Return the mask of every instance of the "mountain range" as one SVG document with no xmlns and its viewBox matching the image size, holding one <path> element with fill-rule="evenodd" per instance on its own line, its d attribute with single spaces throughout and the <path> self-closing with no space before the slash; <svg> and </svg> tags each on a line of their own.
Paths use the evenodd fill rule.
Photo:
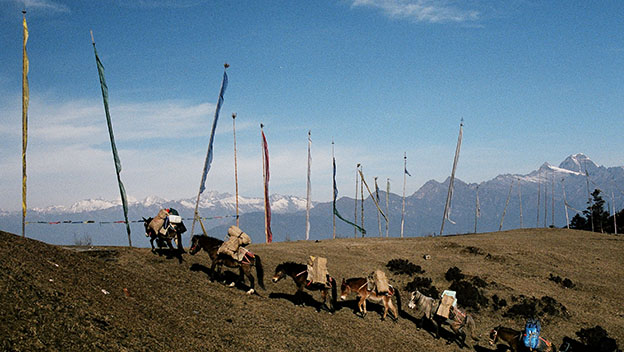
<svg viewBox="0 0 624 352">
<path fill-rule="evenodd" d="M 618 211 L 622 208 L 624 193 L 620 187 L 624 182 L 624 167 L 612 167 L 598 166 L 583 153 L 568 156 L 558 167 L 545 163 L 527 175 L 503 174 L 482 183 L 468 183 L 455 179 L 449 219 L 445 223 L 444 234 L 456 234 L 474 232 L 486 232 L 525 227 L 564 227 L 567 221 L 564 203 L 564 188 L 569 218 L 587 207 L 588 193 L 597 188 L 603 190 L 603 198 L 610 207 L 614 202 Z M 68 207 L 58 206 L 29 209 L 27 233 L 29 237 L 56 244 L 73 244 L 85 238 L 98 245 L 126 245 L 128 241 L 124 225 L 109 222 L 122 219 L 120 202 L 92 199 L 80 201 Z M 431 179 L 413 194 L 405 198 L 404 236 L 439 235 L 448 189 L 449 177 L 443 183 Z M 269 197 L 273 215 L 271 224 L 274 242 L 305 239 L 306 200 L 299 197 L 274 194 Z M 199 211 L 202 216 L 208 218 L 205 222 L 209 235 L 220 238 L 224 237 L 229 226 L 235 223 L 236 198 L 230 194 L 207 190 L 200 200 Z M 143 217 L 153 216 L 162 208 L 176 208 L 184 218 L 192 218 L 195 199 L 169 200 L 151 196 L 139 201 L 129 201 L 133 246 L 147 246 L 142 222 L 136 222 Z M 264 199 L 239 197 L 240 227 L 251 236 L 254 242 L 264 242 Z M 310 218 L 311 226 L 310 239 L 327 239 L 333 236 L 333 202 L 316 202 L 311 205 Z M 388 217 L 389 237 L 399 237 L 401 230 L 402 196 L 390 192 L 386 206 L 386 192 L 379 191 L 379 204 Z M 373 200 L 369 197 L 364 200 L 364 226 L 367 238 L 380 236 L 377 211 Z M 337 200 L 337 209 L 344 218 L 353 221 L 357 210 L 357 224 L 361 225 L 361 202 L 349 197 L 342 197 Z M 0 211 L 0 229 L 21 234 L 21 212 Z M 353 227 L 336 218 L 336 237 L 362 236 Z M 94 224 L 63 223 L 51 225 L 36 222 L 79 221 L 92 220 Z M 183 236 L 186 244 L 190 235 L 190 220 L 186 220 L 189 231 Z M 382 217 L 381 234 L 386 236 L 385 223 Z M 477 193 L 479 212 L 477 216 Z M 196 225 L 195 233 L 201 231 Z"/>
</svg>

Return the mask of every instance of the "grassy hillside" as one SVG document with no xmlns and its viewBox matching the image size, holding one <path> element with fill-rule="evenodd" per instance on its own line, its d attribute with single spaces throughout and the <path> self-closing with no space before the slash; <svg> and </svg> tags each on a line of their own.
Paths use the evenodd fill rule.
<svg viewBox="0 0 624 352">
<path fill-rule="evenodd" d="M 473 235 L 400 239 L 347 239 L 250 245 L 250 249 L 261 256 L 265 269 L 265 290 L 259 290 L 259 295 L 246 295 L 244 288 L 230 288 L 208 279 L 209 257 L 203 251 L 193 257 L 185 253 L 183 262 L 151 253 L 148 249 L 133 249 L 122 247 L 94 248 L 82 251 L 49 245 L 0 231 L 0 349 L 21 351 L 42 350 L 81 351 L 99 349 L 118 351 L 189 350 L 269 350 L 273 351 L 334 350 L 378 350 L 457 351 L 458 347 L 433 338 L 427 328 L 416 330 L 415 313 L 407 308 L 408 293 L 404 287 L 415 278 L 430 278 L 433 286 L 442 291 L 452 284 L 444 278 L 450 267 L 457 267 L 466 277 L 464 281 L 485 286 L 478 289 L 482 304 L 468 310 L 475 320 L 481 337 L 470 350 L 495 351 L 486 341 L 489 330 L 500 324 L 521 329 L 524 319 L 520 314 L 537 301 L 537 313 L 541 315 L 544 336 L 559 346 L 564 336 L 576 338 L 576 331 L 600 325 L 620 344 L 624 341 L 624 309 L 622 305 L 624 238 L 578 231 L 532 229 Z M 338 279 L 365 275 L 378 268 L 384 268 L 393 284 L 401 290 L 404 312 L 398 322 L 380 320 L 380 307 L 369 303 L 374 310 L 363 319 L 354 314 L 354 297 L 340 304 L 337 313 L 318 312 L 312 307 L 297 307 L 291 302 L 295 287 L 290 278 L 274 284 L 270 281 L 274 268 L 283 261 L 305 262 L 308 254 L 327 257 L 330 274 Z M 425 271 L 420 275 L 392 274 L 384 267 L 390 259 L 407 259 Z M 569 288 L 555 281 L 556 276 L 567 281 Z M 313 292 L 312 298 L 320 300 L 319 292 Z"/>
</svg>

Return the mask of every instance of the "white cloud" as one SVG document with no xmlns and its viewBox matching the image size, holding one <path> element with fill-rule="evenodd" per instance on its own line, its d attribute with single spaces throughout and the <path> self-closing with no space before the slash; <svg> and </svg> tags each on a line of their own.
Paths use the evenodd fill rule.
<svg viewBox="0 0 624 352">
<path fill-rule="evenodd" d="M 69 7 L 63 4 L 61 4 L 48 0 L 23 0 L 21 1 L 15 1 L 18 3 L 23 3 L 27 11 L 28 10 L 41 10 L 50 12 L 54 12 L 69 13 L 70 11 Z"/>
<path fill-rule="evenodd" d="M 452 22 L 472 22 L 480 19 L 480 12 L 476 10 L 460 8 L 454 1 L 446 0 L 352 0 L 352 7 L 368 7 L 378 9 L 391 18 L 406 19 L 410 19 L 419 22 L 439 23 Z"/>
</svg>

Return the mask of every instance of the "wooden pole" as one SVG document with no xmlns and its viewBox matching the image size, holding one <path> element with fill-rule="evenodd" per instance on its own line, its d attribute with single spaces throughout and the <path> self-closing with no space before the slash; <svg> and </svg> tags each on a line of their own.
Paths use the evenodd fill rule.
<svg viewBox="0 0 624 352">
<path fill-rule="evenodd" d="M 363 182 L 360 182 L 361 200 L 361 228 L 364 229 L 364 194 L 363 192 L 364 186 Z M 361 164 L 357 164 L 358 169 L 359 167 L 358 172 L 362 173 L 361 172 L 361 168 L 362 168 Z M 362 237 L 364 237 L 364 233 L 362 233 Z"/>
<path fill-rule="evenodd" d="M 358 197 L 359 177 L 357 169 L 357 165 L 356 167 L 355 178 L 355 201 L 354 220 L 354 224 L 357 224 L 357 215 Z M 354 227 L 354 238 L 357 238 L 357 229 L 358 228 Z"/>
<path fill-rule="evenodd" d="M 480 214 L 480 207 L 478 194 L 479 186 L 478 184 L 476 188 L 475 207 L 475 219 L 474 232 L 476 235 L 477 231 L 477 226 L 478 218 Z"/>
<path fill-rule="evenodd" d="M 389 217 L 389 201 L 390 185 L 390 180 L 391 179 L 387 178 L 386 201 L 386 213 Z M 389 236 L 389 218 L 388 218 L 386 222 L 386 238 L 390 237 Z"/>
<path fill-rule="evenodd" d="M 404 151 L 404 179 L 403 188 L 402 207 L 401 226 L 401 230 L 400 235 L 402 239 L 404 236 L 404 232 L 405 212 L 405 205 L 406 185 L 406 175 L 407 177 L 406 168 L 406 163 L 407 157 L 406 159 L 406 154 Z"/>
<path fill-rule="evenodd" d="M 233 125 L 233 131 L 234 153 L 234 160 L 235 182 L 235 191 L 236 213 L 236 226 L 239 227 L 239 190 L 237 172 L 237 154 L 236 133 L 235 120 L 237 115 L 236 113 L 232 113 Z"/>
<path fill-rule="evenodd" d="M 336 218 L 335 211 L 332 211 L 332 220 L 333 230 L 333 234 L 332 238 L 335 239 L 336 237 Z M 334 141 L 332 137 L 332 147 L 331 151 L 332 157 L 332 162 L 335 162 L 334 145 Z M 333 199 L 334 201 L 334 207 L 336 207 L 336 201 L 338 201 L 334 198 L 337 197 L 334 195 Z M 335 174 L 333 177 L 333 182 L 335 182 Z M 332 191 L 335 194 L 335 188 L 333 188 Z M 334 186 L 333 184 L 332 187 Z"/>
<path fill-rule="evenodd" d="M 382 217 L 383 215 L 384 219 L 387 219 L 386 215 L 384 214 L 379 205 L 379 204 L 376 199 L 373 195 L 369 187 L 366 182 L 362 172 L 360 169 L 361 182 L 363 183 L 367 190 L 377 209 L 381 215 Z"/>
<path fill-rule="evenodd" d="M 507 206 L 508 206 L 512 190 L 513 182 L 513 180 L 512 179 L 509 190 L 505 205 L 501 218 L 499 229 L 499 231 L 503 231 L 502 230 L 504 219 L 506 212 Z"/>
<path fill-rule="evenodd" d="M 310 216 L 311 194 L 311 132 L 309 129 L 308 134 L 308 152 L 307 175 L 307 179 L 306 202 L 306 240 L 309 240 L 310 230 Z"/>
<path fill-rule="evenodd" d="M 382 234 L 381 220 L 379 212 L 377 213 L 378 225 L 379 233 L 379 237 L 383 237 Z M 374 177 L 375 189 L 376 193 L 375 194 L 376 201 L 379 202 L 378 186 L 377 181 L 378 177 Z"/>
<path fill-rule="evenodd" d="M 520 179 L 518 179 L 518 191 L 519 195 L 520 213 L 520 227 L 523 228 L 524 228 L 523 223 L 523 216 L 522 201 L 522 197 L 521 188 Z"/>
<path fill-rule="evenodd" d="M 561 181 L 563 193 L 564 204 L 566 219 L 566 223 L 567 229 L 570 229 L 569 218 L 567 201 L 566 197 L 564 180 L 563 177 Z"/>
</svg>

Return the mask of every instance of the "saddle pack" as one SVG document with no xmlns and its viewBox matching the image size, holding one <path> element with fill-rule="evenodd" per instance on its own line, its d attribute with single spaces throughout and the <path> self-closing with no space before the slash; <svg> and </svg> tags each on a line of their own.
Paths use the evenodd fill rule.
<svg viewBox="0 0 624 352">
<path fill-rule="evenodd" d="M 219 254 L 225 254 L 240 262 L 244 259 L 245 256 L 249 251 L 243 247 L 251 243 L 251 238 L 244 232 L 236 226 L 232 225 L 228 230 L 228 240 L 223 243 L 220 247 L 217 252 Z"/>
<path fill-rule="evenodd" d="M 323 257 L 314 256 L 310 256 L 308 260 L 307 267 L 307 280 L 311 283 L 321 283 L 327 285 L 327 277 L 329 274 L 327 268 L 327 259 Z"/>
<path fill-rule="evenodd" d="M 539 341 L 539 337 L 541 330 L 541 326 L 539 320 L 534 318 L 532 319 L 528 319 L 525 325 L 525 329 L 522 337 L 522 341 L 524 345 L 528 348 L 533 349 L 538 347 Z"/>
</svg>

